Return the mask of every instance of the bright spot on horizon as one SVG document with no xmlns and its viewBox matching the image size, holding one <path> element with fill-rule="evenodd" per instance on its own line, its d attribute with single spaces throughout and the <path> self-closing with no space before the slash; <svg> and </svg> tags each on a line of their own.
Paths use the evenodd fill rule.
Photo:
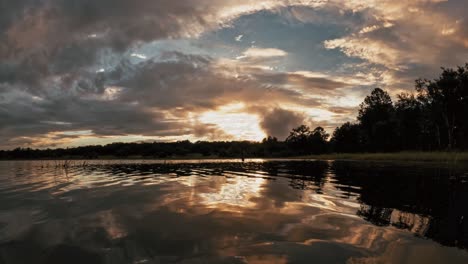
<svg viewBox="0 0 468 264">
<path fill-rule="evenodd" d="M 372 1 L 368 0 L 337 1 L 309 0 L 205 1 L 73 1 L 73 6 L 57 1 L 10 1 L 0 7 L 2 35 L 0 71 L 0 150 L 20 147 L 52 147 L 129 142 L 198 140 L 261 141 L 268 133 L 282 137 L 301 122 L 312 129 L 320 125 L 329 133 L 346 122 L 356 122 L 359 106 L 372 89 L 379 87 L 387 91 L 395 103 L 399 93 L 415 93 L 415 79 L 437 79 L 441 67 L 454 68 L 465 64 L 468 57 L 468 23 L 465 0 Z M 92 131 L 93 134 L 66 135 L 71 131 Z M 83 9 L 92 14 L 92 18 L 82 15 Z M 285 115 L 276 116 L 273 109 Z"/>
<path fill-rule="evenodd" d="M 227 134 L 232 136 L 234 140 L 262 141 L 266 136 L 260 126 L 260 118 L 256 115 L 245 112 L 245 105 L 242 103 L 236 103 L 223 106 L 215 111 L 209 111 L 202 114 L 197 118 L 199 122 L 207 124 L 215 124 Z"/>
</svg>

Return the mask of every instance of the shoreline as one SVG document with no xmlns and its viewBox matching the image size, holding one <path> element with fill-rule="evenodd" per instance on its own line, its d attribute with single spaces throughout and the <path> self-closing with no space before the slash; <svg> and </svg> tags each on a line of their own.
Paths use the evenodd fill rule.
<svg viewBox="0 0 468 264">
<path fill-rule="evenodd" d="M 264 160 L 268 161 L 281 160 L 326 160 L 349 161 L 359 161 L 406 162 L 438 162 L 451 163 L 468 162 L 468 152 L 397 152 L 393 153 L 337 153 L 310 155 L 285 157 L 245 157 L 246 161 L 253 160 Z M 186 156 L 162 158 L 137 156 L 123 157 L 107 156 L 103 156 L 93 159 L 78 157 L 41 158 L 37 159 L 4 159 L 0 161 L 61 161 L 68 160 L 72 161 L 81 160 L 91 161 L 96 160 L 144 160 L 167 161 L 172 161 L 185 160 L 189 161 L 198 160 L 230 160 L 237 161 L 242 159 L 239 157 L 215 157 L 211 156 L 207 157 L 199 156 Z"/>
<path fill-rule="evenodd" d="M 322 160 L 330 160 L 353 161 L 367 161 L 398 162 L 420 162 L 453 163 L 468 162 L 468 152 L 409 152 L 405 152 L 385 153 L 337 153 L 313 155 L 300 156 L 295 158 L 300 158 Z"/>
</svg>

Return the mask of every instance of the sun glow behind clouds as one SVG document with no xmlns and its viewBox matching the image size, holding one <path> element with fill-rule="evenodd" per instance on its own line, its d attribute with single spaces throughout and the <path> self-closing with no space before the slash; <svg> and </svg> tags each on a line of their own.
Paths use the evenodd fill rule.
<svg viewBox="0 0 468 264">
<path fill-rule="evenodd" d="M 258 116 L 246 112 L 245 105 L 242 103 L 235 103 L 220 107 L 215 111 L 209 111 L 202 114 L 197 118 L 200 123 L 211 124 L 215 124 L 227 134 L 231 135 L 236 140 L 244 140 L 261 141 L 265 136 L 265 134 L 259 126 L 260 121 Z"/>
<path fill-rule="evenodd" d="M 311 127 L 324 126 L 330 134 L 336 126 L 355 119 L 359 105 L 372 87 L 385 88 L 394 99 L 397 93 L 413 90 L 415 78 L 433 78 L 440 66 L 451 67 L 464 64 L 468 53 L 466 7 L 461 0 L 413 0 L 403 1 L 381 0 L 192 0 L 165 2 L 161 0 L 146 1 L 143 5 L 126 0 L 113 2 L 113 9 L 119 16 L 107 16 L 108 3 L 104 1 L 77 1 L 75 9 L 59 1 L 35 1 L 2 6 L 0 13 L 5 19 L 5 33 L 0 37 L 6 48 L 0 50 L 6 62 L 0 64 L 0 109 L 1 123 L 0 148 L 13 148 L 19 146 L 46 147 L 61 147 L 134 141 L 219 140 L 260 140 L 266 135 L 303 123 Z M 80 11 L 84 8 L 97 15 L 85 20 Z M 280 121 L 274 113 L 285 113 Z"/>
</svg>

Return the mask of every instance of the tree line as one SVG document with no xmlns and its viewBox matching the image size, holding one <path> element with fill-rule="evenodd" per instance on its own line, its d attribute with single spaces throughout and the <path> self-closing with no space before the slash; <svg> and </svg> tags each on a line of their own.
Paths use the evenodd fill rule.
<svg viewBox="0 0 468 264">
<path fill-rule="evenodd" d="M 434 151 L 441 150 L 467 150 L 468 144 L 468 64 L 456 69 L 443 68 L 439 77 L 433 80 L 417 79 L 414 93 L 400 93 L 395 103 L 386 91 L 376 87 L 360 105 L 356 122 L 348 122 L 336 128 L 331 136 L 321 127 L 312 129 L 305 125 L 294 128 L 284 142 L 270 136 L 260 142 L 238 141 L 229 142 L 183 141 L 166 143 L 162 142 L 144 143 L 115 143 L 103 146 L 86 146 L 73 148 L 43 149 L 18 148 L 10 151 L 0 151 L 0 159 L 74 158 L 131 157 L 161 158 L 180 157 L 284 157 L 335 152 L 342 153 L 365 152 L 390 152 L 406 150 Z"/>
<path fill-rule="evenodd" d="M 402 93 L 397 95 L 397 101 L 393 102 L 390 95 L 385 91 L 377 87 L 364 100 L 360 105 L 356 122 L 348 122 L 335 129 L 329 142 L 329 136 L 320 126 L 313 130 L 305 126 L 300 126 L 292 131 L 286 142 L 300 153 L 305 154 L 331 152 L 345 153 L 364 152 L 391 152 L 407 150 L 430 151 L 449 150 L 468 150 L 468 63 L 464 66 L 453 69 L 442 68 L 442 72 L 439 77 L 433 80 L 420 79 L 416 80 L 415 91 L 411 93 Z"/>
<path fill-rule="evenodd" d="M 443 69 L 440 76 L 433 80 L 420 79 L 416 80 L 415 93 L 402 93 L 397 96 L 397 101 L 393 103 L 388 93 L 376 87 L 360 106 L 359 112 L 356 123 L 347 123 L 339 127 L 334 131 L 331 141 L 333 151 L 340 152 L 383 152 L 407 150 L 422 150 L 426 151 L 443 150 L 466 150 L 468 146 L 468 65 L 454 69 Z"/>
</svg>

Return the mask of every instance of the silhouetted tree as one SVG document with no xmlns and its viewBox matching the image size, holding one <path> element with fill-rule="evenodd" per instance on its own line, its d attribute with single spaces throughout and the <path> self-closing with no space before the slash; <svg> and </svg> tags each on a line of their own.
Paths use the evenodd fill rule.
<svg viewBox="0 0 468 264">
<path fill-rule="evenodd" d="M 366 97 L 364 101 L 360 106 L 358 117 L 358 120 L 364 132 L 366 138 L 368 150 L 373 151 L 389 151 L 395 148 L 394 141 L 395 143 L 397 125 L 394 119 L 394 109 L 391 98 L 387 92 L 379 88 L 375 88 L 370 95 Z"/>
<path fill-rule="evenodd" d="M 425 120 L 423 112 L 423 106 L 420 100 L 419 100 L 412 94 L 406 93 L 398 94 L 398 100 L 395 104 L 395 115 L 398 122 L 398 127 L 399 145 L 401 149 L 423 149 L 425 140 L 430 137 L 430 129 L 426 127 L 427 123 Z"/>
<path fill-rule="evenodd" d="M 266 144 L 271 143 L 278 143 L 278 139 L 276 137 L 268 136 L 268 137 L 263 139 L 262 142 L 262 143 Z"/>
<path fill-rule="evenodd" d="M 311 149 L 310 142 L 310 137 L 312 132 L 311 132 L 309 127 L 305 125 L 302 125 L 298 127 L 291 130 L 290 135 L 286 138 L 286 143 L 294 150 L 298 152 L 298 154 L 309 154 Z"/>
<path fill-rule="evenodd" d="M 329 135 L 322 127 L 317 127 L 311 132 L 310 139 L 311 149 L 312 153 L 317 154 L 319 154 L 327 152 L 328 144 L 327 139 L 328 141 Z"/>
<path fill-rule="evenodd" d="M 341 126 L 336 128 L 333 134 L 331 141 L 332 147 L 334 152 L 340 152 L 349 153 L 362 151 L 364 145 L 362 132 L 361 128 L 359 124 L 354 124 L 347 122 Z"/>
<path fill-rule="evenodd" d="M 269 137 L 263 139 L 262 142 L 262 156 L 286 156 L 290 155 L 286 152 L 288 152 L 287 148 L 285 148 L 285 146 L 284 142 L 280 142 L 276 137 L 267 136 Z"/>
<path fill-rule="evenodd" d="M 455 70 L 442 68 L 442 73 L 440 77 L 434 80 L 426 80 L 420 79 L 416 81 L 416 88 L 419 94 L 421 100 L 432 114 L 433 120 L 441 147 L 445 147 L 451 149 L 456 146 L 461 147 L 467 147 L 467 142 L 466 137 L 468 130 L 468 124 L 467 120 L 468 112 L 468 63 L 463 67 L 459 67 Z"/>
<path fill-rule="evenodd" d="M 290 134 L 286 140 L 286 143 L 291 147 L 293 151 L 299 154 L 308 154 L 312 153 L 316 154 L 323 153 L 327 150 L 327 140 L 329 136 L 322 127 L 318 127 L 311 131 L 309 127 L 305 125 L 302 125 L 293 129 Z"/>
</svg>

